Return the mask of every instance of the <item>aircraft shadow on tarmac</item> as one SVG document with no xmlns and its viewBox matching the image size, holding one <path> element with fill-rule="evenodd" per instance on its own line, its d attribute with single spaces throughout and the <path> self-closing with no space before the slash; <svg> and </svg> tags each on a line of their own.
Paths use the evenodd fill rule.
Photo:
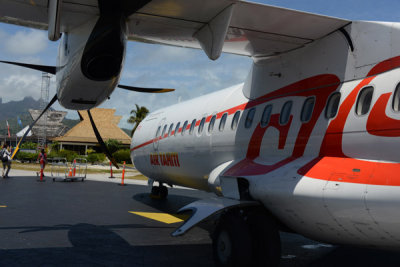
<svg viewBox="0 0 400 267">
<path fill-rule="evenodd" d="M 68 239 L 73 247 L 49 248 L 15 249 L 0 250 L 0 266 L 32 266 L 55 265 L 59 266 L 74 265 L 128 266 L 188 266 L 200 266 L 213 266 L 211 248 L 209 244 L 169 245 L 133 246 L 112 230 L 120 228 L 149 228 L 142 225 L 120 225 L 98 226 L 91 224 L 83 224 L 70 225 L 63 225 L 52 227 L 20 227 L 26 230 L 19 233 L 25 233 L 35 231 L 45 231 L 64 230 L 68 229 Z"/>
<path fill-rule="evenodd" d="M 70 266 L 74 265 L 95 266 L 209 266 L 213 266 L 211 244 L 168 245 L 132 246 L 113 230 L 120 228 L 149 228 L 139 224 L 97 226 L 92 224 L 81 223 L 74 225 L 62 225 L 51 227 L 9 227 L 9 229 L 26 229 L 22 233 L 38 231 L 68 230 L 68 238 L 72 247 L 31 248 L 27 249 L 14 249 L 0 250 L 0 266 L 41 266 L 45 265 Z M 397 253 L 348 247 L 343 246 L 317 251 L 300 251 L 296 258 L 282 260 L 282 267 L 297 267 L 364 266 L 368 267 L 377 266 L 400 266 Z M 290 239 L 285 241 L 291 243 Z"/>
</svg>

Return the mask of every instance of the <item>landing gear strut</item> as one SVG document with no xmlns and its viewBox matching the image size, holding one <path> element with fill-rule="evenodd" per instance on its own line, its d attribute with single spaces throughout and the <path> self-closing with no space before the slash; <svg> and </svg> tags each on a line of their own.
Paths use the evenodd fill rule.
<svg viewBox="0 0 400 267">
<path fill-rule="evenodd" d="M 215 263 L 219 266 L 278 266 L 281 254 L 280 245 L 280 238 L 278 229 L 273 220 L 262 210 L 257 209 L 248 211 L 238 210 L 234 210 L 222 215 L 212 236 L 213 242 L 213 251 Z"/>
<path fill-rule="evenodd" d="M 165 186 L 160 181 L 159 186 L 152 186 L 150 197 L 153 199 L 166 199 L 168 195 L 168 188 Z"/>
</svg>

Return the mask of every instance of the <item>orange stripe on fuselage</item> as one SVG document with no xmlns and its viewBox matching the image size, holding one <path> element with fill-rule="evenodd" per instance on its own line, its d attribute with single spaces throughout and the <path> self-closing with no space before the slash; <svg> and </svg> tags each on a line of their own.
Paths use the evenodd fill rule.
<svg viewBox="0 0 400 267">
<path fill-rule="evenodd" d="M 332 181 L 333 182 L 341 182 L 373 185 L 394 186 L 400 186 L 400 178 L 397 173 L 400 173 L 400 163 L 390 163 L 374 162 L 350 158 L 328 157 L 325 157 L 316 159 L 297 171 L 299 174 L 308 177 L 316 179 Z"/>
</svg>

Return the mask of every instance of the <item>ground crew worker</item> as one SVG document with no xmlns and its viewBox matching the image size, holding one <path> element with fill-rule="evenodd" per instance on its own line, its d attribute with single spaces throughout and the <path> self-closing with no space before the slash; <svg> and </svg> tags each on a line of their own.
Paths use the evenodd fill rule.
<svg viewBox="0 0 400 267">
<path fill-rule="evenodd" d="M 7 143 L 6 142 L 3 146 L 3 148 L 0 153 L 3 166 L 3 170 L 2 174 L 3 178 L 9 178 L 9 176 L 8 176 L 11 166 L 11 155 L 9 149 L 9 147 Z M 7 170 L 6 172 L 6 168 L 7 166 Z"/>
<path fill-rule="evenodd" d="M 44 173 L 44 171 L 47 160 L 47 156 L 44 149 L 41 149 L 41 153 L 38 156 L 38 160 L 40 164 L 41 170 L 42 168 Z"/>
</svg>

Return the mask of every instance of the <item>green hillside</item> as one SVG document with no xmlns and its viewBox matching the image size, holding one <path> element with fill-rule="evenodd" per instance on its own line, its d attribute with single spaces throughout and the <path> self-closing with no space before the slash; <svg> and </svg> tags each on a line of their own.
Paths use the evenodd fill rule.
<svg viewBox="0 0 400 267">
<path fill-rule="evenodd" d="M 33 121 L 29 113 L 29 109 L 39 109 L 41 104 L 37 101 L 30 97 L 26 97 L 20 101 L 11 101 L 3 104 L 0 97 L 0 135 L 7 135 L 7 130 L 6 121 L 7 119 L 10 126 L 10 131 L 12 135 L 22 130 L 21 126 L 17 124 L 17 119 L 18 115 L 21 120 L 23 127 L 24 127 L 32 123 Z M 80 120 L 63 119 L 63 123 L 70 128 L 76 125 Z"/>
</svg>

